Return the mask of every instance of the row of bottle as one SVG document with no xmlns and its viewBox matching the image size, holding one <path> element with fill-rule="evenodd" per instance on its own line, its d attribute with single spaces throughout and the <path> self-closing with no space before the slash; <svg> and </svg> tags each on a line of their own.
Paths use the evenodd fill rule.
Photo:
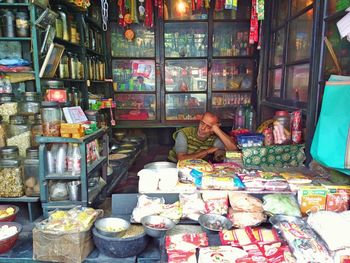
<svg viewBox="0 0 350 263">
<path fill-rule="evenodd" d="M 14 12 L 9 10 L 5 10 L 1 15 L 0 28 L 0 36 L 7 37 L 29 37 L 30 33 L 30 25 L 28 13 L 23 11 L 18 11 L 14 13 Z"/>
<path fill-rule="evenodd" d="M 73 175 L 79 175 L 81 171 L 81 154 L 79 144 L 72 143 L 74 144 L 53 144 L 50 150 L 48 150 L 46 154 L 47 160 L 47 174 L 55 174 L 53 173 L 62 174 L 68 172 Z"/>
<path fill-rule="evenodd" d="M 83 79 L 84 77 L 84 65 L 78 56 L 79 55 L 70 52 L 66 52 L 62 55 L 61 60 L 59 66 L 59 77 L 63 79 Z"/>
<path fill-rule="evenodd" d="M 214 95 L 212 99 L 212 105 L 214 106 L 239 105 L 243 104 L 243 105 L 252 103 L 251 102 L 251 96 L 250 94 L 238 93 L 228 94 Z"/>
<path fill-rule="evenodd" d="M 217 77 L 231 77 L 235 75 L 242 74 L 246 74 L 251 73 L 250 71 L 245 64 L 241 63 L 241 64 L 220 65 L 214 65 L 212 71 L 212 76 Z"/>
<path fill-rule="evenodd" d="M 106 70 L 105 62 L 98 57 L 97 56 L 95 57 L 87 57 L 88 67 L 88 78 L 91 80 L 104 80 L 105 78 L 105 68 Z"/>
<path fill-rule="evenodd" d="M 55 25 L 56 33 L 56 37 L 76 44 L 80 43 L 80 34 L 78 30 L 77 24 L 73 15 L 68 15 L 65 7 L 61 5 L 58 5 L 56 10 L 59 15 L 56 19 Z"/>
<path fill-rule="evenodd" d="M 234 121 L 232 129 L 242 129 L 244 128 L 249 130 L 250 131 L 255 131 L 255 122 L 256 114 L 253 106 L 248 104 L 246 105 L 241 104 L 236 108 Z"/>
<path fill-rule="evenodd" d="M 253 49 L 251 45 L 249 43 L 249 34 L 248 30 L 243 32 L 240 31 L 235 34 L 226 33 L 228 34 L 220 34 L 220 36 L 214 36 L 213 41 L 213 55 L 216 56 L 245 56 L 252 55 Z"/>
<path fill-rule="evenodd" d="M 7 76 L 1 76 L 0 74 L 0 93 L 12 93 L 12 85 L 10 81 L 10 78 Z"/>
<path fill-rule="evenodd" d="M 164 33 L 165 41 L 165 57 L 203 57 L 207 56 L 208 43 L 206 34 L 195 34 L 188 32 L 183 34 L 175 33 Z"/>
</svg>

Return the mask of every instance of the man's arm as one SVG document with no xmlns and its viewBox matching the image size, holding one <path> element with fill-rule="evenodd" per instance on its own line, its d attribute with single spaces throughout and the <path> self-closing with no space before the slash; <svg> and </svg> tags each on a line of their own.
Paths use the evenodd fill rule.
<svg viewBox="0 0 350 263">
<path fill-rule="evenodd" d="M 189 154 L 187 152 L 187 140 L 183 132 L 179 132 L 175 140 L 175 150 L 177 154 L 177 159 L 179 160 L 192 159 L 201 159 L 205 158 L 208 154 L 210 154 L 214 152 L 219 148 L 215 147 L 212 147 L 208 149 L 199 151 L 195 153 Z"/>
<path fill-rule="evenodd" d="M 237 147 L 233 139 L 227 134 L 223 131 L 221 129 L 219 126 L 219 124 L 216 124 L 212 126 L 212 130 L 218 137 L 221 140 L 225 147 L 225 149 L 230 151 L 237 150 Z"/>
</svg>

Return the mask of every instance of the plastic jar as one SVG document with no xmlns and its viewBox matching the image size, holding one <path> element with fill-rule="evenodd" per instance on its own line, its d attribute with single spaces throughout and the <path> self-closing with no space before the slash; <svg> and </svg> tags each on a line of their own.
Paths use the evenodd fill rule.
<svg viewBox="0 0 350 263">
<path fill-rule="evenodd" d="M 291 140 L 291 131 L 290 120 L 290 116 L 289 112 L 285 111 L 276 111 L 274 117 L 274 126 L 275 124 L 275 127 L 278 122 L 283 128 L 283 133 L 285 137 L 285 139 L 281 141 L 279 138 L 274 138 L 276 144 L 288 144 Z"/>
<path fill-rule="evenodd" d="M 17 146 L 5 146 L 0 148 L 0 159 L 18 159 L 19 157 L 19 150 Z"/>
<path fill-rule="evenodd" d="M 0 160 L 0 197 L 20 197 L 24 195 L 23 178 L 21 163 L 21 161 L 17 159 L 6 159 L 4 160 Z"/>
<path fill-rule="evenodd" d="M 16 12 L 16 33 L 17 37 L 28 37 L 29 35 L 29 25 L 28 14 L 25 12 L 20 11 L 22 12 Z"/>
<path fill-rule="evenodd" d="M 39 164 L 39 155 L 38 148 L 36 147 L 31 147 L 26 150 L 26 157 L 23 163 L 24 181 L 25 188 L 25 192 L 26 196 L 40 196 Z"/>
<path fill-rule="evenodd" d="M 42 102 L 41 112 L 42 124 L 43 135 L 46 136 L 60 136 L 60 127 L 62 118 L 61 109 L 59 108 L 59 104 L 56 102 L 51 102 L 45 101 L 47 102 Z"/>
</svg>

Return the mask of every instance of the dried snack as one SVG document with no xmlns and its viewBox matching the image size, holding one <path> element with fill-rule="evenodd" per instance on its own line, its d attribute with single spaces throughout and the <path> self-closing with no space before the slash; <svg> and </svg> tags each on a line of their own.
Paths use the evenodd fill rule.
<svg viewBox="0 0 350 263">
<path fill-rule="evenodd" d="M 230 219 L 234 227 L 243 228 L 249 226 L 256 226 L 266 221 L 266 215 L 262 212 L 241 212 L 233 211 L 230 207 L 229 209 L 228 218 Z"/>
<path fill-rule="evenodd" d="M 235 192 L 230 192 L 229 195 L 229 201 L 231 206 L 234 211 L 255 212 L 262 212 L 264 211 L 261 200 L 251 195 L 245 193 Z"/>
</svg>

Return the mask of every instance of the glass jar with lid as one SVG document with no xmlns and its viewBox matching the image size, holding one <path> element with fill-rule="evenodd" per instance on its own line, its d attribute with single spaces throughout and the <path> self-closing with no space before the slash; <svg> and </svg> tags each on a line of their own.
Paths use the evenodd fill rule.
<svg viewBox="0 0 350 263">
<path fill-rule="evenodd" d="M 8 123 L 9 121 L 9 117 L 12 115 L 17 114 L 18 110 L 18 104 L 13 93 L 7 93 L 9 94 L 2 93 L 4 94 L 0 94 L 0 115 L 3 119 L 3 121 Z"/>
<path fill-rule="evenodd" d="M 44 94 L 45 94 L 44 100 L 47 101 L 54 101 L 62 103 L 65 103 L 67 100 L 67 94 L 66 90 L 62 81 L 50 80 L 46 80 L 48 81 L 43 81 L 42 85 L 44 90 L 45 90 Z"/>
<path fill-rule="evenodd" d="M 61 110 L 58 103 L 56 102 L 51 102 L 45 101 L 47 102 L 42 102 L 41 112 L 42 124 L 43 135 L 46 136 L 60 136 L 60 127 L 62 119 L 62 115 Z"/>
<path fill-rule="evenodd" d="M 26 196 L 40 196 L 39 164 L 39 156 L 38 147 L 31 147 L 26 150 L 26 157 L 23 163 L 24 182 L 25 188 L 25 192 Z"/>
<path fill-rule="evenodd" d="M 39 145 L 36 141 L 36 136 L 42 136 L 43 134 L 41 118 L 41 114 L 36 114 L 34 120 L 35 120 L 33 126 L 32 124 L 31 133 L 31 145 L 34 146 L 39 146 Z"/>
<path fill-rule="evenodd" d="M 5 146 L 0 148 L 0 159 L 18 159 L 19 157 L 19 150 L 17 146 Z"/>
<path fill-rule="evenodd" d="M 27 148 L 31 146 L 30 142 L 31 138 L 31 128 L 29 124 L 28 123 L 28 116 L 21 115 L 17 114 L 17 115 L 10 116 L 10 123 L 8 127 L 7 138 L 7 146 L 16 146 L 18 147 L 20 156 L 23 157 L 25 156 L 25 152 Z"/>
<path fill-rule="evenodd" d="M 64 52 L 61 58 L 59 65 L 59 77 L 62 79 L 68 79 L 69 77 L 69 69 L 68 60 L 69 62 L 68 56 L 66 52 Z"/>
<path fill-rule="evenodd" d="M 23 174 L 21 163 L 20 159 L 2 159 L 0 162 L 0 197 L 20 197 L 24 195 Z"/>
<path fill-rule="evenodd" d="M 35 92 L 27 92 L 23 93 L 22 99 L 19 103 L 18 108 L 19 106 L 19 112 L 21 112 L 23 114 L 36 114 L 40 112 L 40 102 L 39 95 Z"/>
</svg>

